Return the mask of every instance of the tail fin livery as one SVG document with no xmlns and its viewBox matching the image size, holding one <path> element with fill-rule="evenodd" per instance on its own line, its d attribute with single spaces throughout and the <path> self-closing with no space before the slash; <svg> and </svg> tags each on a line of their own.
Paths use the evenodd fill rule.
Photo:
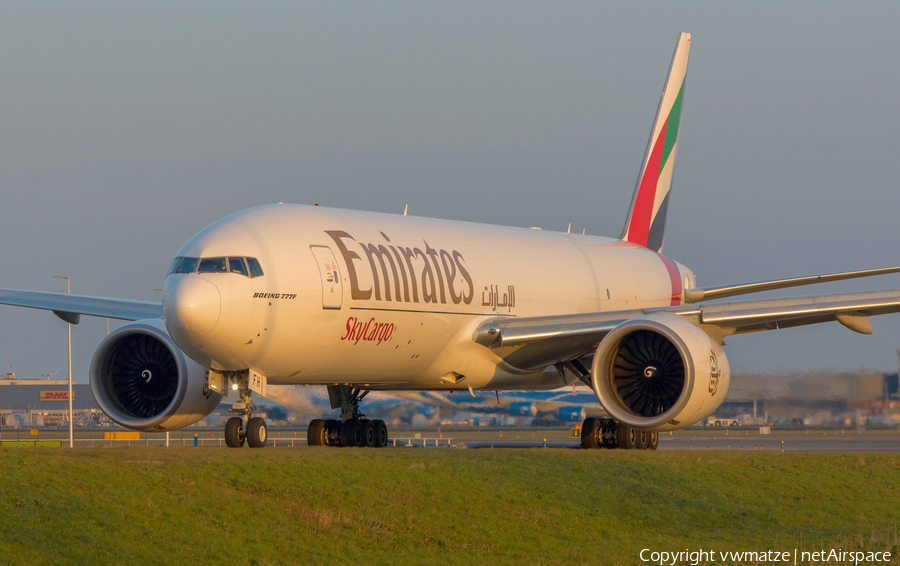
<svg viewBox="0 0 900 566">
<path fill-rule="evenodd" d="M 644 246 L 658 252 L 662 250 L 666 216 L 677 148 L 677 140 L 691 37 L 689 33 L 681 33 L 678 39 L 648 143 L 629 212 L 621 239 Z"/>
</svg>

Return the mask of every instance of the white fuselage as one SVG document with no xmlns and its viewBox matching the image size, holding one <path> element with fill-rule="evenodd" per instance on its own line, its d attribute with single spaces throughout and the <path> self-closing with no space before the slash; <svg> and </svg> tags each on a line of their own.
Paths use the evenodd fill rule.
<svg viewBox="0 0 900 566">
<path fill-rule="evenodd" d="M 687 268 L 643 247 L 613 239 L 537 230 L 284 204 L 259 207 L 233 214 L 207 227 L 183 246 L 177 256 L 198 258 L 249 257 L 258 259 L 264 275 L 252 277 L 230 272 L 170 274 L 165 281 L 164 309 L 168 331 L 185 353 L 201 365 L 218 370 L 252 369 L 266 376 L 271 384 L 356 384 L 373 389 L 536 388 L 550 386 L 532 373 L 524 375 L 506 366 L 493 351 L 472 341 L 473 331 L 487 320 L 498 317 L 539 316 L 667 306 L 680 303 L 684 287 L 694 287 L 694 276 Z M 443 379 L 449 375 L 466 376 L 462 385 Z"/>
</svg>

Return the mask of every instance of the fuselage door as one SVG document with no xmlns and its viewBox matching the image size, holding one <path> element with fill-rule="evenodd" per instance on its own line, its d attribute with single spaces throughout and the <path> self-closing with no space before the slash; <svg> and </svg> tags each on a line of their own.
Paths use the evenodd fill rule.
<svg viewBox="0 0 900 566">
<path fill-rule="evenodd" d="M 340 309 L 342 305 L 342 284 L 338 265 L 330 248 L 323 246 L 311 246 L 310 248 L 315 258 L 321 277 L 323 297 L 323 309 Z"/>
</svg>

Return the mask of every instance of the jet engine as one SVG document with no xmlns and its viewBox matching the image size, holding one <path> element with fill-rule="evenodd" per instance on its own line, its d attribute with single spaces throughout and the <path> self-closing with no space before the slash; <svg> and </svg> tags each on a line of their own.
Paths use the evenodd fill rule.
<svg viewBox="0 0 900 566">
<path fill-rule="evenodd" d="M 99 406 L 112 420 L 125 427 L 141 430 L 166 431 L 183 428 L 200 420 L 211 413 L 222 399 L 221 395 L 207 387 L 206 370 L 184 355 L 169 335 L 162 320 L 153 319 L 133 322 L 123 326 L 108 336 L 99 346 L 92 360 L 90 374 L 92 392 Z"/>
<path fill-rule="evenodd" d="M 593 360 L 592 385 L 597 398 L 608 414 L 620 422 L 641 429 L 659 432 L 684 428 L 712 414 L 723 401 L 729 387 L 730 375 L 727 359 L 719 344 L 706 333 L 686 320 L 668 314 L 653 314 L 628 320 L 611 331 L 599 344 Z"/>
</svg>

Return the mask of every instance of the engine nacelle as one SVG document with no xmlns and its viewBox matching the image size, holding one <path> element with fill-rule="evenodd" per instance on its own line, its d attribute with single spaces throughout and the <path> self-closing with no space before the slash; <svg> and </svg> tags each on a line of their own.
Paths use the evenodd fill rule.
<svg viewBox="0 0 900 566">
<path fill-rule="evenodd" d="M 672 315 L 654 314 L 628 320 L 611 331 L 600 343 L 593 360 L 592 385 L 597 398 L 608 414 L 620 422 L 641 429 L 660 432 L 687 427 L 712 414 L 724 400 L 730 381 L 730 373 L 727 359 L 719 344 L 703 331 L 689 322 Z"/>
<path fill-rule="evenodd" d="M 132 322 L 121 327 L 107 337 L 99 346 L 92 359 L 90 377 L 92 392 L 99 406 L 112 420 L 125 427 L 141 430 L 166 431 L 183 428 L 202 419 L 211 413 L 220 403 L 223 396 L 207 387 L 206 370 L 184 355 L 169 335 L 161 318 Z"/>
</svg>

